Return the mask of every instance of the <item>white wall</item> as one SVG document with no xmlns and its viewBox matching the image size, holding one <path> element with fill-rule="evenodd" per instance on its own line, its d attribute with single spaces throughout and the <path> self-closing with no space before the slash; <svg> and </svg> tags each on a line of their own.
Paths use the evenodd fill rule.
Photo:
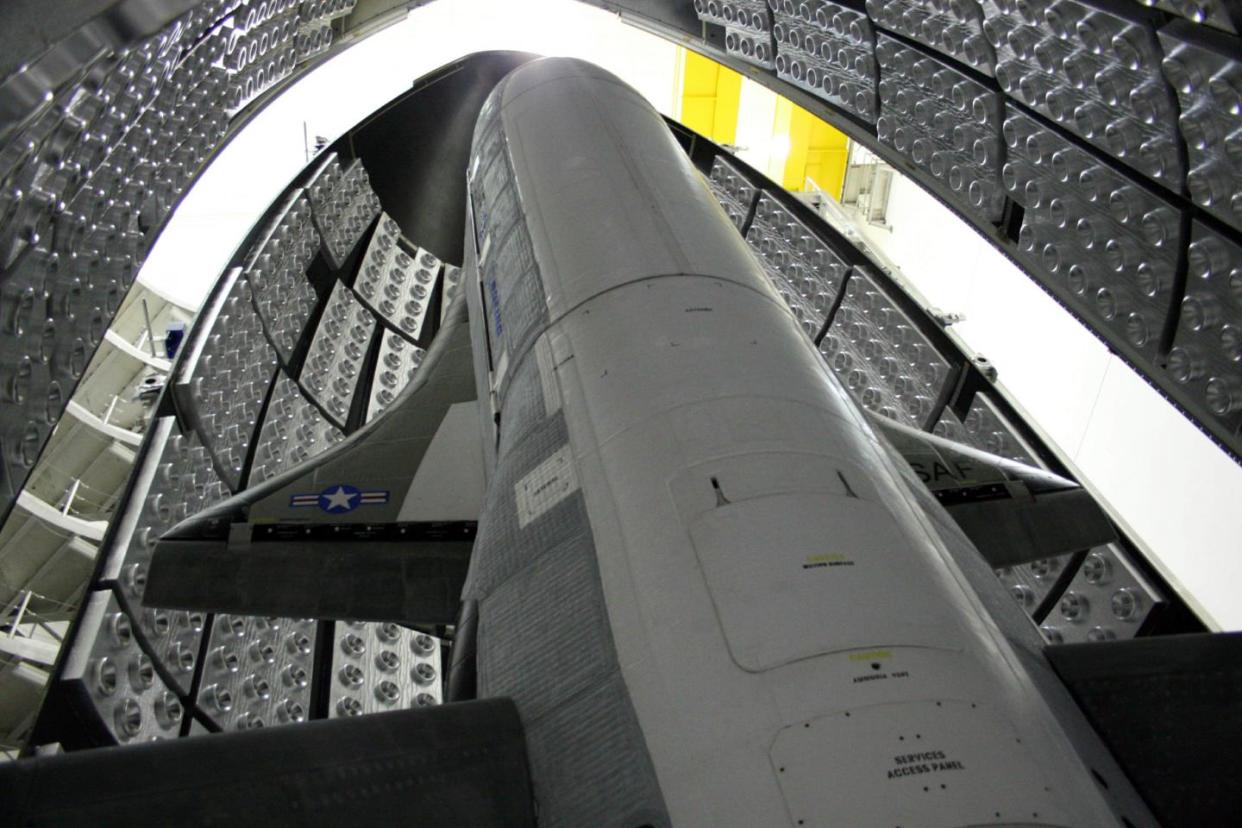
<svg viewBox="0 0 1242 828">
<path fill-rule="evenodd" d="M 897 176 L 887 210 L 889 230 L 864 225 L 864 234 L 898 264 L 906 280 L 933 306 L 967 317 L 950 329 L 967 345 L 996 364 L 1003 389 L 1129 530 L 1159 568 L 1209 622 L 1224 629 L 1242 629 L 1242 604 L 1233 588 L 1242 581 L 1242 508 L 1242 469 L 1063 308 L 973 230 L 910 180 Z"/>
<path fill-rule="evenodd" d="M 741 83 L 737 128 L 735 142 L 738 149 L 737 155 L 740 159 L 779 183 L 783 178 L 785 165 L 790 149 L 788 137 L 781 143 L 775 143 L 773 133 L 778 96 L 775 92 L 743 76 Z"/>
<path fill-rule="evenodd" d="M 408 89 L 415 79 L 466 54 L 493 49 L 523 50 L 550 56 L 579 56 L 611 70 L 637 89 L 663 114 L 675 113 L 677 46 L 621 22 L 620 16 L 570 0 L 439 0 L 411 12 L 406 20 L 380 32 L 313 71 L 270 104 L 225 148 L 184 198 L 144 265 L 138 278 L 182 306 L 197 308 L 246 233 L 290 180 L 307 164 L 303 131 L 333 140 L 380 106 Z"/>
</svg>

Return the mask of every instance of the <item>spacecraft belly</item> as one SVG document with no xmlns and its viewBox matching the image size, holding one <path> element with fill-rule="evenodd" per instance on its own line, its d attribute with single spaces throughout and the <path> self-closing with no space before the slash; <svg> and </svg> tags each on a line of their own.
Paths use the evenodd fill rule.
<svg viewBox="0 0 1242 828">
<path fill-rule="evenodd" d="M 476 131 L 471 225 L 481 260 L 471 310 L 477 341 L 487 340 L 499 426 L 497 466 L 483 511 L 466 597 L 480 599 L 480 692 L 515 696 L 527 730 L 541 821 L 556 825 L 1000 824 L 1098 825 L 1118 820 L 875 436 L 803 337 L 654 111 L 610 75 L 577 61 L 547 60 L 517 70 L 492 95 Z M 527 641 L 494 637 L 523 612 L 548 621 L 529 625 L 531 636 L 586 618 L 556 640 L 563 668 L 560 686 L 533 681 L 518 660 Z M 550 760 L 553 737 L 561 740 L 561 760 Z M 544 532 L 543 545 L 523 537 Z"/>
</svg>

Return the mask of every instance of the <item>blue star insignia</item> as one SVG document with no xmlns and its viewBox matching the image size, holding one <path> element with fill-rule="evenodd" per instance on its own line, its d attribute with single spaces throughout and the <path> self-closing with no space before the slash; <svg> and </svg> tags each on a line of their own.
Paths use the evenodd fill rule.
<svg viewBox="0 0 1242 828">
<path fill-rule="evenodd" d="M 353 486 L 338 484 L 337 486 L 326 489 L 319 495 L 319 507 L 324 511 L 330 513 L 339 513 L 351 511 L 359 506 L 360 491 Z"/>
</svg>

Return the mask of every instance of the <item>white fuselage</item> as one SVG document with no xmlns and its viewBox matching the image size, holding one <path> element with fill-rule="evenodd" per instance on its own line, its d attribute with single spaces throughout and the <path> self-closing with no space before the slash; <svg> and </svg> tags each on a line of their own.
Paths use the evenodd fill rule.
<svg viewBox="0 0 1242 828">
<path fill-rule="evenodd" d="M 899 468 L 796 324 L 660 119 L 638 95 L 604 72 L 575 61 L 540 61 L 516 72 L 497 105 L 546 304 L 548 323 L 527 355 L 538 355 L 545 405 L 565 417 L 574 481 L 583 494 L 616 657 L 671 823 L 678 826 L 1045 824 L 1091 826 L 1118 824 L 1120 819 L 967 579 Z M 599 780 L 550 778 L 534 763 L 535 792 L 563 784 L 599 784 Z M 495 363 L 488 382 L 497 390 L 525 353 Z M 572 815 L 544 812 L 550 824 L 572 824 Z M 504 394 L 499 394 L 500 428 L 505 429 Z M 494 301 L 482 315 L 496 323 Z"/>
</svg>

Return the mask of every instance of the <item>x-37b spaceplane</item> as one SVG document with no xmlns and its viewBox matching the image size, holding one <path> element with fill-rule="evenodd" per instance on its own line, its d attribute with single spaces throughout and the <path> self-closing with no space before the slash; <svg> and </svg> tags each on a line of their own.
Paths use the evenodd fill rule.
<svg viewBox="0 0 1242 828">
<path fill-rule="evenodd" d="M 440 306 L 388 276 L 400 228 L 364 198 L 358 204 L 372 239 L 352 287 L 338 283 L 319 323 L 320 337 L 290 359 L 265 316 L 275 259 L 253 258 L 208 300 L 237 330 L 254 314 L 274 347 L 266 378 L 304 360 L 297 385 L 267 392 L 268 419 L 295 395 L 315 399 L 315 418 L 292 425 L 279 458 L 267 426 L 237 452 L 251 464 L 248 486 L 149 536 L 149 569 L 118 569 L 118 593 L 155 611 L 388 623 L 370 649 L 361 635 L 306 637 L 229 656 L 228 629 L 196 651 L 207 677 L 185 682 L 210 729 L 235 729 L 225 707 L 305 689 L 305 703 L 342 714 L 325 722 L 35 759 L 1 779 L 22 814 L 55 822 L 767 828 L 768 826 L 1149 826 L 1157 822 L 1060 677 L 1051 668 L 1038 633 L 993 570 L 1101 545 L 1114 540 L 1114 527 L 1076 482 L 862 410 L 773 283 L 665 121 L 641 95 L 610 73 L 578 59 L 514 60 L 518 67 L 496 75 L 471 135 L 465 182 L 464 260 Z M 407 371 L 400 348 L 427 347 L 410 382 L 350 434 L 351 369 L 340 368 L 377 343 L 375 316 L 396 339 L 381 351 L 380 371 Z M 204 399 L 228 406 L 250 381 L 228 350 L 244 341 L 189 335 L 183 364 L 227 366 L 232 386 L 176 381 L 198 412 L 196 432 L 206 443 L 228 437 L 205 413 Z M 448 638 L 446 703 L 378 715 L 351 717 L 397 698 L 405 658 L 433 633 Z M 298 672 L 296 658 L 268 683 L 245 667 L 316 652 L 334 665 L 320 682 Z M 315 187 L 333 172 L 316 173 L 289 201 L 290 227 L 305 197 L 313 213 L 325 202 Z M 69 812 L 50 792 L 54 781 L 88 802 Z M 308 459 L 293 456 L 315 434 L 335 444 Z M 273 722 L 298 719 L 298 707 L 286 699 Z M 425 687 L 437 676 L 433 664 L 412 674 Z M 216 475 L 240 474 L 216 451 Z M 410 645 L 384 650 L 398 635 L 420 634 Z M 283 224 L 268 233 L 282 244 L 293 238 Z"/>
</svg>

